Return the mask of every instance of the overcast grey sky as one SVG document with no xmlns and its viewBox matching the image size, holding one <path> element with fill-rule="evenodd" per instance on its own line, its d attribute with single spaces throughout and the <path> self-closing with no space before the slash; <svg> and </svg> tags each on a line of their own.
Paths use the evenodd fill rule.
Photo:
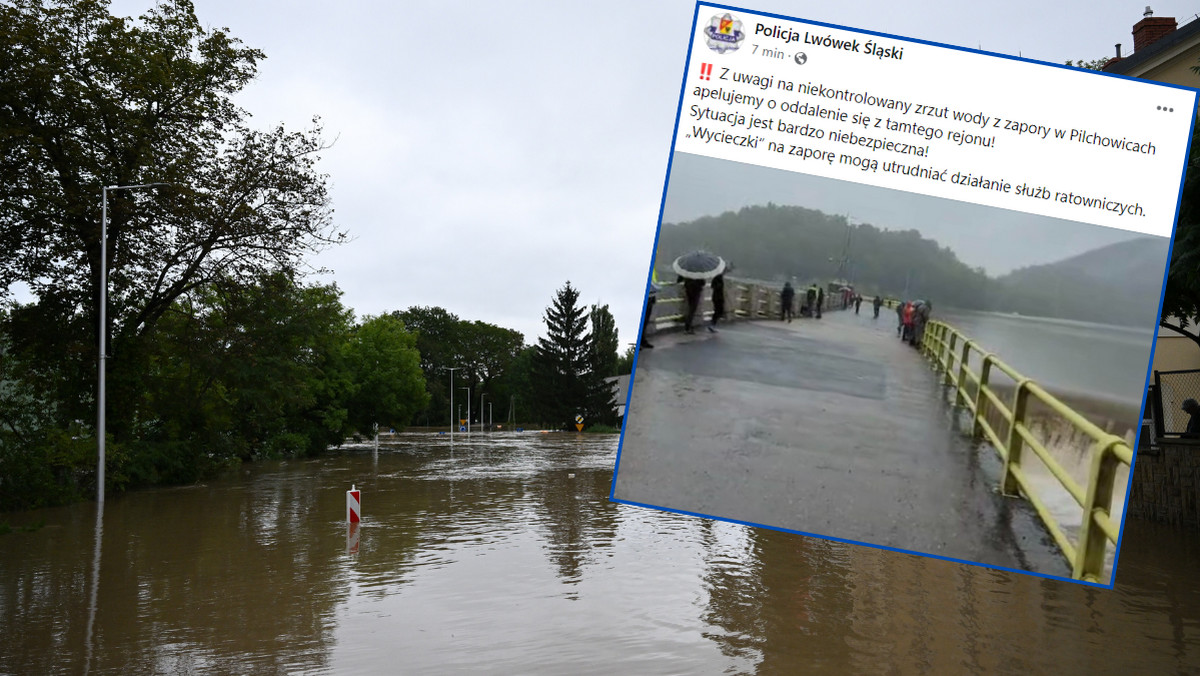
<svg viewBox="0 0 1200 676">
<path fill-rule="evenodd" d="M 586 302 L 610 304 L 624 344 L 636 339 L 695 4 L 685 0 L 642 2 L 336 2 L 305 0 L 194 0 L 202 24 L 221 28 L 267 54 L 257 78 L 238 99 L 261 129 L 281 121 L 298 128 L 319 114 L 336 145 L 325 153 L 321 168 L 331 175 L 335 220 L 357 239 L 320 256 L 314 263 L 331 268 L 347 304 L 360 316 L 420 305 L 439 305 L 466 319 L 478 319 L 522 331 L 530 343 L 543 331 L 542 314 L 557 288 L 570 279 Z M 763 1 L 735 6 L 1058 63 L 1112 55 L 1118 41 L 1131 51 L 1131 26 L 1141 18 L 1146 1 L 1085 0 L 987 3 L 899 0 L 822 3 Z M 1182 21 L 1200 12 L 1200 4 L 1151 1 L 1156 16 L 1173 16 Z M 148 0 L 116 0 L 113 13 L 138 16 L 153 4 Z"/>
</svg>

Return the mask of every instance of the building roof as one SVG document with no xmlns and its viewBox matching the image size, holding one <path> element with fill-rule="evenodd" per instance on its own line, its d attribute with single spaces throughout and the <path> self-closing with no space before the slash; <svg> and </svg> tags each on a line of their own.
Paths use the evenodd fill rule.
<svg viewBox="0 0 1200 676">
<path fill-rule="evenodd" d="M 1148 46 L 1127 57 L 1123 57 L 1110 62 L 1103 68 L 1104 72 L 1126 75 L 1143 68 L 1151 66 L 1160 57 L 1166 56 L 1177 50 L 1185 49 L 1200 42 L 1200 21 L 1192 20 Z"/>
</svg>

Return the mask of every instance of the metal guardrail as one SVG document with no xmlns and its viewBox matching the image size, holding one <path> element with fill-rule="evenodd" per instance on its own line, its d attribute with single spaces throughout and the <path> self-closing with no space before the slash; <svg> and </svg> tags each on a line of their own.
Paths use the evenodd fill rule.
<svg viewBox="0 0 1200 676">
<path fill-rule="evenodd" d="M 967 408 L 973 415 L 972 438 L 986 437 L 998 453 L 1004 467 L 1001 489 L 1005 496 L 1019 496 L 1022 492 L 1032 505 L 1071 565 L 1073 578 L 1098 583 L 1104 572 L 1106 545 L 1110 542 L 1116 545 L 1120 528 L 1111 518 L 1111 506 L 1118 465 L 1132 466 L 1133 452 L 1124 439 L 1104 431 L 1030 380 L 1017 372 L 948 324 L 932 320 L 926 328 L 921 349 L 944 375 L 943 384 L 955 388 L 954 405 Z M 1026 423 L 1031 396 L 1092 439 L 1092 460 L 1086 489 L 1078 484 L 1050 454 Z M 1033 490 L 1022 467 L 1022 455 L 1026 446 L 1032 450 L 1084 512 L 1077 546 L 1071 543 L 1040 497 Z M 994 368 L 1001 371 L 1016 383 L 1010 409 L 988 383 Z M 1005 438 L 986 420 L 989 409 L 996 412 L 1008 423 Z M 979 374 L 969 366 L 972 353 L 981 357 Z"/>
<path fill-rule="evenodd" d="M 779 319 L 782 310 L 781 303 L 782 283 L 777 284 L 725 277 L 726 320 Z M 683 321 L 683 309 L 682 284 L 674 282 L 660 283 L 661 290 L 656 294 L 656 304 L 651 317 L 651 326 L 662 329 Z M 696 317 L 697 324 L 710 319 L 712 311 L 711 296 L 711 287 L 706 286 L 702 294 Z M 841 296 L 826 293 L 824 311 L 833 311 L 844 309 Z M 797 296 L 794 302 L 798 308 L 805 288 L 797 288 Z"/>
</svg>

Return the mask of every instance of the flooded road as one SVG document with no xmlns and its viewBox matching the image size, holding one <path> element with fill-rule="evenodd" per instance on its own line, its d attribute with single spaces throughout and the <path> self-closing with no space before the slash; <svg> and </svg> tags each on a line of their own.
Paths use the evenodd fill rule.
<svg viewBox="0 0 1200 676">
<path fill-rule="evenodd" d="M 204 485 L 139 492 L 108 500 L 98 549 L 95 504 L 3 516 L 14 527 L 45 520 L 41 530 L 0 535 L 0 674 L 87 673 L 634 673 L 638 674 L 949 673 L 1188 673 L 1200 668 L 1200 588 L 1190 576 L 1200 561 L 1195 535 L 1132 521 L 1128 524 L 1115 590 L 1104 590 L 615 504 L 607 501 L 618 440 L 610 436 L 514 434 L 454 443 L 433 435 L 401 435 L 378 452 L 359 447 L 316 460 L 256 464 Z M 345 492 L 353 482 L 362 492 L 363 522 L 355 538 L 345 525 Z"/>
</svg>

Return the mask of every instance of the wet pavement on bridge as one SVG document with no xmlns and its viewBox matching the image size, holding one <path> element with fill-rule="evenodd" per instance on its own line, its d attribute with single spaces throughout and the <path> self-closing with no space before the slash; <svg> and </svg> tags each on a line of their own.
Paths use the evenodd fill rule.
<svg viewBox="0 0 1200 676">
<path fill-rule="evenodd" d="M 741 322 L 722 327 L 719 333 L 652 335 L 655 348 L 640 351 L 614 487 L 616 500 L 1013 569 L 1068 577 L 1068 566 L 1027 502 L 997 494 L 1000 466 L 992 447 L 970 442 L 956 428 L 956 418 L 928 361 L 896 337 L 896 313 L 884 309 L 876 320 L 867 306 L 861 314 L 832 311 L 819 320 Z"/>
</svg>

